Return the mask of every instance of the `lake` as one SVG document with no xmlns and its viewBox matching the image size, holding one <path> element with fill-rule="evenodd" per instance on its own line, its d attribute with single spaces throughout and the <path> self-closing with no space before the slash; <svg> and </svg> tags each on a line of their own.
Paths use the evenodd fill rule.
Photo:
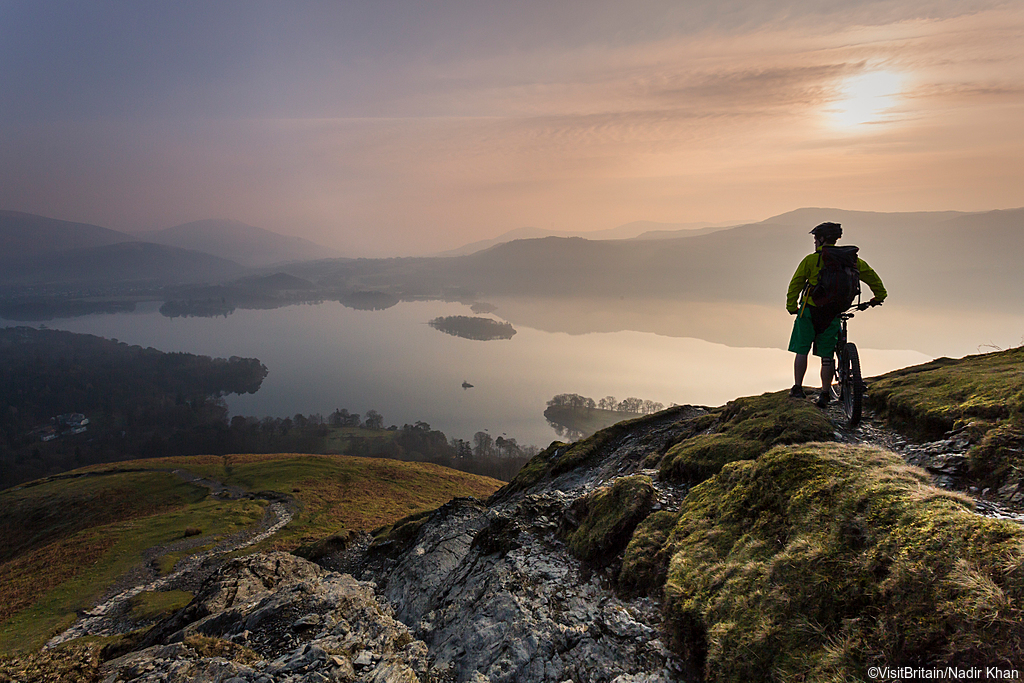
<svg viewBox="0 0 1024 683">
<path fill-rule="evenodd" d="M 165 351 L 181 351 L 219 357 L 258 357 L 270 371 L 258 394 L 226 397 L 232 415 L 273 416 L 319 413 L 325 417 L 339 407 L 362 414 L 375 408 L 388 424 L 400 425 L 421 420 L 451 436 L 470 440 L 477 430 L 515 438 L 519 443 L 545 446 L 557 437 L 542 415 L 548 399 L 558 393 L 577 393 L 594 398 L 634 396 L 663 403 L 719 405 L 735 397 L 788 388 L 792 383 L 792 354 L 785 351 L 792 319 L 782 310 L 708 303 L 547 299 L 543 300 L 497 300 L 496 317 L 513 323 L 517 333 L 509 340 L 477 341 L 450 336 L 426 324 L 438 316 L 473 315 L 468 305 L 438 301 L 404 302 L 382 311 L 353 310 L 335 302 L 260 310 L 237 310 L 226 318 L 166 318 L 158 312 L 159 303 L 140 304 L 134 313 L 103 314 L 45 322 L 46 327 L 98 335 Z M 861 314 L 851 323 L 851 339 L 859 343 L 865 377 L 944 355 L 955 356 L 1021 344 L 1024 314 L 923 312 L 887 306 Z M 812 363 L 805 385 L 817 382 L 817 363 Z"/>
</svg>

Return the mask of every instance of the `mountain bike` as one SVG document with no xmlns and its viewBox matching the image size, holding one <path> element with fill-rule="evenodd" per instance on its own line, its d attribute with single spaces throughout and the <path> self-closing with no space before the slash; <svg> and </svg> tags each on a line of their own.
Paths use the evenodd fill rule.
<svg viewBox="0 0 1024 683">
<path fill-rule="evenodd" d="M 881 302 L 870 301 L 857 304 L 838 316 L 841 321 L 841 326 L 835 351 L 837 360 L 835 368 L 835 379 L 831 387 L 832 395 L 841 403 L 850 429 L 856 427 L 862 416 L 863 395 L 866 387 L 862 378 L 858 351 L 855 344 L 848 341 L 847 321 L 854 317 L 854 310 L 863 311 L 870 307 L 880 305 Z"/>
</svg>

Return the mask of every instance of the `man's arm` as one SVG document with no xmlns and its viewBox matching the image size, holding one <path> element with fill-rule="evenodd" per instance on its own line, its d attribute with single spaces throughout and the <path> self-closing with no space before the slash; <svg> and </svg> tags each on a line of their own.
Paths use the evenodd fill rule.
<svg viewBox="0 0 1024 683">
<path fill-rule="evenodd" d="M 872 292 L 874 300 L 880 303 L 887 297 L 887 292 L 880 278 L 874 270 L 862 259 L 858 259 L 858 266 L 860 279 L 868 285 Z"/>
<path fill-rule="evenodd" d="M 792 314 L 798 312 L 798 305 L 799 295 L 806 285 L 808 281 L 808 270 L 807 266 L 808 260 L 806 257 L 798 266 L 792 278 L 788 289 L 786 307 L 788 312 Z"/>
</svg>

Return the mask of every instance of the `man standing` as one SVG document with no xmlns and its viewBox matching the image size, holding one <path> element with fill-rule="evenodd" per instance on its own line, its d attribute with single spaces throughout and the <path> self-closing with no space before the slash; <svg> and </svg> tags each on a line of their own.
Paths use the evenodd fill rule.
<svg viewBox="0 0 1024 683">
<path fill-rule="evenodd" d="M 792 398 L 806 398 L 802 385 L 807 368 L 809 350 L 821 359 L 821 377 L 822 389 L 816 402 L 819 407 L 825 407 L 831 399 L 831 385 L 834 374 L 834 354 L 840 327 L 839 310 L 824 303 L 831 294 L 818 285 L 825 260 L 847 257 L 855 264 L 859 279 L 869 286 L 873 294 L 872 303 L 881 304 L 887 293 L 880 278 L 870 266 L 856 255 L 856 247 L 836 247 L 835 243 L 843 234 L 839 223 L 825 222 L 815 227 L 810 234 L 814 235 L 815 252 L 804 258 L 798 266 L 789 286 L 787 298 L 787 310 L 796 316 L 788 350 L 795 353 L 794 370 L 795 383 L 790 392 Z"/>
</svg>

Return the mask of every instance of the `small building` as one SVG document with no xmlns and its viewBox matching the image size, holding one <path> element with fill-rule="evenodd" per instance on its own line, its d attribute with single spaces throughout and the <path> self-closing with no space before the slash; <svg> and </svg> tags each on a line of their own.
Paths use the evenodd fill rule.
<svg viewBox="0 0 1024 683">
<path fill-rule="evenodd" d="M 75 429 L 89 424 L 89 420 L 82 413 L 70 413 L 56 416 L 55 419 L 58 425 L 69 427 Z M 80 432 L 72 432 L 76 434 Z"/>
</svg>

